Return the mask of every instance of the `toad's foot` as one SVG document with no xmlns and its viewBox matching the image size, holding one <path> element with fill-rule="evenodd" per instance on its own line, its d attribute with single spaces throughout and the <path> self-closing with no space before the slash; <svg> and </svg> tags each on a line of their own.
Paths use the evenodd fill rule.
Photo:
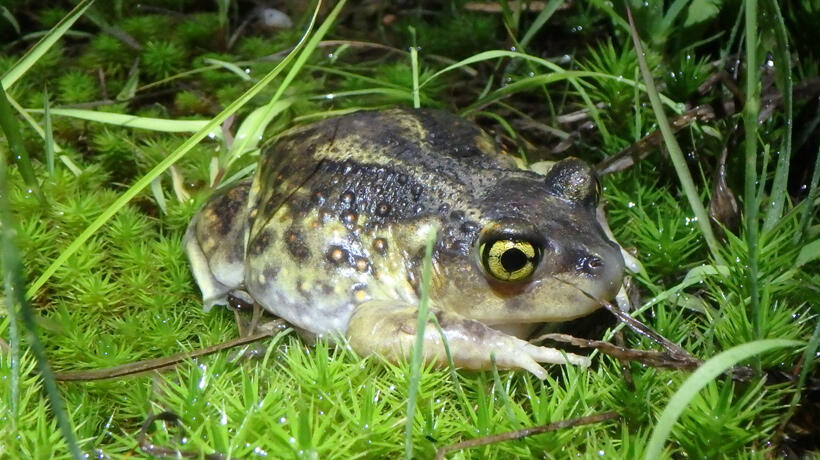
<svg viewBox="0 0 820 460">
<path fill-rule="evenodd" d="M 546 377 L 546 371 L 537 363 L 571 364 L 589 366 L 589 358 L 560 351 L 556 349 L 537 346 L 456 314 L 431 308 L 431 312 L 436 318 L 447 341 L 454 364 L 458 367 L 469 369 L 491 369 L 494 356 L 496 367 L 504 369 L 525 369 L 541 379 Z M 364 355 L 379 354 L 394 362 L 409 358 L 415 338 L 418 310 L 415 306 L 388 301 L 369 301 L 357 307 L 348 325 L 347 334 L 351 347 L 358 353 Z M 424 334 L 424 360 L 445 367 L 448 362 L 441 335 L 433 323 L 429 321 Z"/>
</svg>

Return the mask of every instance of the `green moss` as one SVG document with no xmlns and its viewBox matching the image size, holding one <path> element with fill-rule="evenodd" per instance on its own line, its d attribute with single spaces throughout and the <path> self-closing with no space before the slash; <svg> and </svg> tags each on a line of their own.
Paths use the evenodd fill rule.
<svg viewBox="0 0 820 460">
<path fill-rule="evenodd" d="M 210 104 L 205 95 L 191 91 L 181 91 L 174 96 L 174 107 L 179 113 L 192 114 L 197 113 L 204 114 L 209 112 Z"/>
<path fill-rule="evenodd" d="M 409 27 L 415 28 L 417 44 L 424 53 L 436 54 L 454 57 L 458 59 L 466 57 L 480 50 L 491 48 L 487 44 L 495 44 L 497 40 L 497 34 L 501 29 L 500 16 L 496 15 L 464 13 L 451 17 L 442 18 L 434 22 L 427 22 L 423 19 L 412 16 L 399 24 L 398 29 L 406 33 Z M 412 36 L 405 35 L 405 46 L 412 46 Z"/>
<path fill-rule="evenodd" d="M 205 47 L 210 50 L 214 47 L 219 48 L 217 38 L 225 33 L 220 30 L 218 15 L 214 13 L 201 13 L 191 15 L 179 24 L 175 32 L 184 43 L 189 47 L 198 48 Z"/>
<path fill-rule="evenodd" d="M 290 332 L 249 347 L 255 357 L 240 357 L 235 349 L 187 362 L 163 373 L 94 383 L 66 383 L 59 386 L 84 451 L 116 458 L 144 457 L 135 439 L 148 414 L 167 410 L 180 416 L 183 426 L 155 422 L 148 439 L 158 446 L 236 457 L 396 458 L 401 455 L 410 369 L 407 364 L 392 365 L 321 341 L 310 347 Z M 164 211 L 148 187 L 106 223 L 68 260 L 33 298 L 49 359 L 56 371 L 101 368 L 190 350 L 237 337 L 233 312 L 219 307 L 205 314 L 182 249 L 182 236 L 192 216 L 210 192 L 211 160 L 225 151 L 220 140 L 205 140 L 174 165 L 192 199 L 178 200 L 167 172 L 161 176 Z M 658 415 L 687 373 L 631 364 L 629 381 L 619 361 L 597 355 L 590 370 L 554 366 L 543 383 L 521 372 L 454 372 L 422 368 L 413 435 L 415 458 L 430 458 L 441 445 L 612 409 L 623 419 L 460 451 L 449 458 L 640 458 Z M 575 58 L 565 68 L 581 68 L 617 78 L 585 78 L 581 84 L 611 137 L 581 127 L 590 117 L 573 124 L 555 118 L 590 108 L 575 88 L 543 68 L 513 58 L 476 62 L 441 75 L 421 88 L 421 106 L 464 110 L 509 149 L 544 150 L 556 143 L 543 126 L 563 131 L 574 143 L 570 153 L 592 160 L 626 146 L 656 127 L 644 97 L 616 77 L 634 78 L 636 57 L 617 21 L 593 5 L 575 3 L 555 14 L 528 47 L 533 56 L 552 58 L 558 50 Z M 64 38 L 9 91 L 25 108 L 40 108 L 46 82 L 56 105 L 83 103 L 113 97 L 124 86 L 132 63 L 140 57 L 140 78 L 134 100 L 93 107 L 97 111 L 180 119 L 212 114 L 233 101 L 252 84 L 221 68 L 146 87 L 147 83 L 205 66 L 206 56 L 233 63 L 289 49 L 303 31 L 299 28 L 264 36 L 249 28 L 229 53 L 224 51 L 214 6 L 187 0 L 144 1 L 145 5 L 176 10 L 180 14 L 150 14 L 123 1 L 123 19 L 116 11 L 98 10 L 107 21 L 132 36 L 143 48 L 139 53 L 108 34 Z M 29 282 L 37 278 L 94 219 L 184 140 L 184 136 L 54 116 L 54 138 L 80 172 L 77 176 L 58 159 L 53 177 L 44 170 L 41 137 L 26 125 L 23 133 L 49 204 L 39 203 L 14 170 L 9 180 L 11 207 L 20 220 L 18 243 L 25 256 L 24 275 Z M 610 223 L 619 241 L 637 254 L 646 271 L 635 276 L 645 302 L 682 281 L 689 270 L 712 262 L 662 155 L 653 153 L 634 168 L 603 179 Z M 408 55 L 360 44 L 321 48 L 285 94 L 296 101 L 267 128 L 268 135 L 339 109 L 410 105 L 413 77 Z M 739 458 L 765 455 L 793 387 L 758 378 L 739 384 L 722 377 L 708 384 L 684 413 L 667 445 L 667 457 Z M 332 38 L 388 43 L 404 51 L 411 43 L 407 25 L 416 27 L 421 82 L 458 59 L 489 49 L 507 49 L 536 17 L 526 12 L 515 23 L 499 14 L 463 13 L 463 1 L 422 11 L 389 4 L 377 14 L 363 8 L 349 10 L 359 23 L 373 24 L 372 30 L 353 30 L 343 21 Z M 724 243 L 725 259 L 734 262 L 728 270 L 682 290 L 636 316 L 701 359 L 757 337 L 750 317 L 746 239 L 729 235 Z M 775 232 L 761 237 L 760 298 L 765 312 L 762 337 L 806 339 L 816 323 L 817 260 L 797 265 L 801 244 L 791 242 L 799 224 L 794 216 L 782 219 Z M 10 413 L 8 355 L 0 349 L 0 444 L 12 458 L 68 458 L 30 356 L 22 357 L 21 407 L 16 417 Z M 650 65 L 665 94 L 677 101 L 722 96 L 716 90 L 702 97 L 695 92 L 717 54 L 708 44 L 685 52 L 673 50 L 677 32 L 692 33 L 684 41 L 705 38 L 676 24 L 645 41 L 664 45 L 649 52 Z M 704 178 L 712 177 L 713 160 L 733 134 L 731 120 L 711 125 L 719 141 L 694 129 L 681 131 Z M 760 357 L 763 369 L 799 370 L 796 351 L 785 350 Z M 796 79 L 815 76 L 818 65 L 804 43 L 794 43 L 800 58 Z M 783 133 L 779 119 L 762 124 L 757 137 L 774 152 Z M 233 132 L 251 110 L 267 102 L 281 83 L 281 77 L 235 117 Z M 37 10 L 21 15 L 18 1 L 12 12 L 47 26 L 57 20 L 58 10 Z M 23 51 L 16 47 L 0 53 L 0 73 L 9 68 Z M 626 346 L 655 350 L 650 340 L 627 332 Z M 650 30 L 662 9 L 643 10 L 641 31 Z M 278 62 L 248 63 L 251 78 L 258 78 Z M 248 156 L 229 167 L 228 177 L 256 160 Z M 9 321 L 0 305 L 0 336 L 7 339 Z M 516 85 L 542 75 L 554 75 L 556 82 Z M 381 22 L 386 13 L 401 13 L 391 26 Z M 787 17 L 809 7 L 785 5 Z M 239 1 L 237 18 L 252 13 Z M 740 166 L 730 163 L 732 181 Z M 229 30 L 236 31 L 232 9 Z"/>
<path fill-rule="evenodd" d="M 38 19 L 41 27 L 45 29 L 51 28 L 57 24 L 68 12 L 68 10 L 61 8 L 47 8 L 40 11 L 39 10 Z"/>
<path fill-rule="evenodd" d="M 174 29 L 171 17 L 166 15 L 150 14 L 148 15 L 132 15 L 124 18 L 120 26 L 127 33 L 138 41 L 144 44 L 150 41 L 168 40 L 169 34 L 173 34 Z"/>
<path fill-rule="evenodd" d="M 107 74 L 114 74 L 125 71 L 129 69 L 134 58 L 134 51 L 129 48 L 120 40 L 108 34 L 101 34 L 94 37 L 90 44 L 88 52 L 83 55 L 81 62 L 84 67 L 101 68 L 105 70 Z"/>
<path fill-rule="evenodd" d="M 171 41 L 157 40 L 152 40 L 147 42 L 141 54 L 141 65 L 147 76 L 157 79 L 161 79 L 183 71 L 186 62 L 185 50 L 179 45 Z"/>
<path fill-rule="evenodd" d="M 60 76 L 57 82 L 57 97 L 60 102 L 64 104 L 69 104 L 92 101 L 98 97 L 98 87 L 92 76 L 85 72 L 80 70 L 71 70 Z"/>
<path fill-rule="evenodd" d="M 672 97 L 678 100 L 687 100 L 695 96 L 699 87 L 709 75 L 712 70 L 707 58 L 703 57 L 699 59 L 690 54 L 685 54 L 672 63 L 669 71 L 664 73 L 664 81 L 668 89 L 668 94 Z"/>
<path fill-rule="evenodd" d="M 94 148 L 99 154 L 98 159 L 105 167 L 119 178 L 126 178 L 131 176 L 135 173 L 134 144 L 130 138 L 129 133 L 120 129 L 115 129 L 105 128 L 94 135 L 92 139 L 92 144 Z"/>
<path fill-rule="evenodd" d="M 272 54 L 281 51 L 281 47 L 266 37 L 252 36 L 241 38 L 236 48 L 236 53 L 247 59 L 253 59 Z"/>
</svg>

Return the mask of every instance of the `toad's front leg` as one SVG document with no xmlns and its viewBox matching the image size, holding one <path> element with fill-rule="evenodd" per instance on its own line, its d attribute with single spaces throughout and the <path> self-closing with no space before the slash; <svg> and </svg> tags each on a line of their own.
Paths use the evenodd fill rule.
<svg viewBox="0 0 820 460">
<path fill-rule="evenodd" d="M 447 341 L 455 366 L 468 369 L 492 369 L 492 356 L 494 356 L 496 367 L 504 369 L 525 369 L 542 379 L 546 377 L 546 372 L 538 363 L 570 364 L 588 366 L 589 358 L 549 348 L 536 346 L 518 338 L 498 331 L 460 315 L 431 308 L 430 312 L 435 316 Z M 361 355 L 379 354 L 394 362 L 409 358 L 415 338 L 418 311 L 416 306 L 388 301 L 369 301 L 357 307 L 350 321 L 346 334 L 353 349 Z M 447 366 L 447 359 L 440 332 L 429 321 L 424 334 L 424 357 L 427 362 L 435 361 L 438 366 Z"/>
</svg>

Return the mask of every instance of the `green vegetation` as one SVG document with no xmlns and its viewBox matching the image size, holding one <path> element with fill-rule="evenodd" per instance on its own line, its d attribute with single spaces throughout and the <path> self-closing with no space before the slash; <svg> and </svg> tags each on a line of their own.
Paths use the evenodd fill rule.
<svg viewBox="0 0 820 460">
<path fill-rule="evenodd" d="M 171 411 L 179 423 L 153 421 L 145 437 L 153 445 L 202 455 L 216 453 L 232 457 L 367 458 L 432 457 L 438 448 L 469 439 L 614 410 L 621 419 L 455 452 L 449 458 L 641 458 L 682 458 L 763 458 L 769 455 L 818 455 L 816 407 L 817 348 L 820 337 L 820 248 L 817 83 L 820 58 L 816 46 L 820 9 L 812 0 L 790 2 L 723 0 L 629 1 L 645 53 L 636 53 L 623 2 L 546 2 L 542 11 L 524 11 L 514 2 L 491 3 L 497 11 L 476 10 L 466 2 L 367 2 L 368 6 L 325 4 L 317 12 L 301 2 L 283 2 L 295 26 L 290 29 L 263 28 L 246 2 L 170 0 L 91 2 L 9 0 L 0 9 L 0 80 L 7 96 L 0 103 L 0 252 L 4 296 L 0 302 L 0 458 L 73 458 L 71 437 L 83 454 L 141 458 L 140 429 L 149 416 Z M 476 120 L 510 151 L 532 161 L 572 154 L 595 164 L 638 142 L 660 125 L 637 65 L 642 59 L 653 77 L 660 107 L 672 121 L 691 107 L 712 107 L 712 116 L 674 126 L 679 155 L 677 172 L 666 152 L 676 152 L 669 131 L 665 146 L 635 147 L 636 165 L 601 178 L 611 227 L 620 243 L 638 257 L 643 267 L 634 277 L 641 297 L 635 317 L 708 364 L 695 373 L 626 364 L 596 352 L 591 370 L 554 366 L 545 382 L 523 372 L 458 372 L 358 358 L 348 349 L 306 344 L 286 331 L 252 346 L 256 358 L 238 358 L 239 349 L 190 360 L 164 372 L 96 382 L 57 382 L 38 367 L 39 342 L 54 371 L 96 369 L 203 348 L 238 336 L 233 313 L 221 308 L 204 313 L 180 243 L 188 221 L 214 187 L 253 174 L 261 137 L 268 138 L 295 124 L 353 110 L 415 104 L 446 109 Z M 712 187 L 722 177 L 742 208 L 739 226 L 727 219 L 714 226 L 718 241 L 707 245 L 704 219 L 695 219 L 692 206 L 727 196 Z M 750 365 L 759 373 L 746 382 L 719 374 L 733 364 Z M 629 348 L 658 349 L 649 338 L 626 332 Z M 728 152 L 725 176 L 719 175 L 721 153 Z M 727 67 L 726 85 L 710 78 Z M 610 323 L 605 314 L 595 340 Z"/>
</svg>

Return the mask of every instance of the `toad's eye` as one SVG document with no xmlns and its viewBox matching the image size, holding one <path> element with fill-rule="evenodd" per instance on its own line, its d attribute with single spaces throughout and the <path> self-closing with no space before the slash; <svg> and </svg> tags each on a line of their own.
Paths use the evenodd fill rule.
<svg viewBox="0 0 820 460">
<path fill-rule="evenodd" d="M 480 243 L 479 250 L 481 264 L 486 273 L 498 280 L 510 282 L 519 282 L 524 281 L 532 275 L 541 259 L 542 251 L 541 247 L 530 241 L 506 237 L 489 239 Z"/>
</svg>

